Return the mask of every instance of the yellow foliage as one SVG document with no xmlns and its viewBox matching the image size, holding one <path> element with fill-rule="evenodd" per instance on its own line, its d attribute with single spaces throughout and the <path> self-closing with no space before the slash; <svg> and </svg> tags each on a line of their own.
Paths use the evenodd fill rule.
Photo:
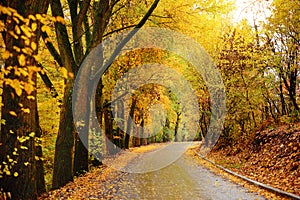
<svg viewBox="0 0 300 200">
<path fill-rule="evenodd" d="M 37 23 L 33 22 L 35 23 L 32 23 L 31 27 L 32 31 L 36 31 L 37 27 Z"/>
<path fill-rule="evenodd" d="M 51 32 L 51 28 L 49 26 L 45 25 L 44 24 L 41 28 L 42 31 L 47 33 L 48 34 L 52 33 Z"/>
<path fill-rule="evenodd" d="M 4 31 L 5 29 L 5 25 L 3 21 L 0 21 L 0 31 Z"/>
<path fill-rule="evenodd" d="M 17 117 L 17 115 L 14 111 L 10 111 L 9 114 L 13 116 Z"/>
<path fill-rule="evenodd" d="M 24 25 L 23 25 L 20 27 L 23 32 L 27 38 L 31 38 L 32 34 L 31 35 L 31 31 L 28 26 Z"/>
<path fill-rule="evenodd" d="M 20 39 L 19 38 L 14 32 L 15 31 L 8 31 L 8 33 L 16 39 Z"/>
<path fill-rule="evenodd" d="M 24 54 L 22 54 L 18 56 L 18 59 L 20 66 L 25 66 L 26 64 L 26 58 Z"/>
<path fill-rule="evenodd" d="M 66 68 L 62 67 L 61 66 L 60 70 L 64 78 L 67 79 L 68 77 L 68 72 Z"/>
<path fill-rule="evenodd" d="M 18 35 L 22 34 L 21 33 L 21 31 L 18 25 L 16 25 L 15 28 L 15 33 Z"/>
<path fill-rule="evenodd" d="M 6 51 L 2 53 L 2 57 L 4 60 L 8 59 L 11 55 L 11 53 L 10 52 L 6 50 Z"/>
<path fill-rule="evenodd" d="M 12 79 L 14 80 L 10 79 L 7 79 L 5 83 L 6 85 L 10 85 L 15 91 L 18 96 L 20 96 L 22 93 L 22 87 L 21 82 L 17 79 Z"/>
<path fill-rule="evenodd" d="M 30 109 L 28 108 L 23 108 L 21 109 L 24 113 L 29 114 L 30 113 Z"/>
<path fill-rule="evenodd" d="M 32 15 L 30 15 L 29 14 L 28 19 L 30 19 L 34 21 L 36 21 L 36 17 Z"/>
<path fill-rule="evenodd" d="M 37 48 L 37 44 L 35 42 L 31 42 L 31 46 L 32 50 L 36 50 Z"/>
<path fill-rule="evenodd" d="M 20 52 L 20 48 L 16 46 L 13 46 L 13 48 L 16 52 Z"/>
<path fill-rule="evenodd" d="M 27 96 L 27 99 L 31 100 L 35 100 L 35 97 L 33 96 Z"/>
<path fill-rule="evenodd" d="M 32 131 L 29 135 L 30 137 L 34 137 L 35 135 L 34 131 L 33 133 Z"/>
<path fill-rule="evenodd" d="M 24 89 L 27 94 L 30 95 L 34 90 L 35 89 L 33 85 L 28 83 L 24 83 Z M 30 99 L 30 96 L 29 96 L 26 98 Z"/>
<path fill-rule="evenodd" d="M 66 23 L 63 17 L 59 16 L 56 16 L 56 21 L 64 25 L 66 24 Z"/>
</svg>

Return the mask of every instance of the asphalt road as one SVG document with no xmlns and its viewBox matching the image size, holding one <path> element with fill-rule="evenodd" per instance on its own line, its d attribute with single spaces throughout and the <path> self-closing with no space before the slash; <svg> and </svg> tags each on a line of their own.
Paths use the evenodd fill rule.
<svg viewBox="0 0 300 200">
<path fill-rule="evenodd" d="M 246 199 L 244 200 L 260 199 L 264 199 L 264 198 L 255 193 L 251 193 L 244 188 L 221 177 L 214 174 L 194 161 L 193 158 L 185 154 L 182 155 L 182 150 L 187 148 L 187 144 L 172 143 L 157 151 L 150 153 L 142 154 L 136 157 L 127 167 L 127 172 L 122 174 L 119 180 L 115 182 L 113 188 L 109 188 L 114 190 L 113 199 L 148 199 L 152 200 L 164 199 L 162 200 L 183 199 L 191 200 L 198 199 L 208 200 L 210 199 L 223 200 Z M 132 173 L 135 169 L 137 173 Z"/>
</svg>

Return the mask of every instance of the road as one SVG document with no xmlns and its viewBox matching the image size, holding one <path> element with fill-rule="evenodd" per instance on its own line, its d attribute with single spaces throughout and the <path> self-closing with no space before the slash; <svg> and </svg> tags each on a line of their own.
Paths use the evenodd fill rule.
<svg viewBox="0 0 300 200">
<path fill-rule="evenodd" d="M 265 199 L 257 194 L 249 192 L 244 188 L 220 177 L 214 174 L 205 168 L 196 163 L 191 156 L 184 154 L 180 156 L 181 148 L 186 148 L 187 144 L 179 145 L 176 143 L 170 143 L 167 147 L 149 154 L 141 155 L 137 157 L 127 166 L 127 170 L 136 170 L 140 173 L 122 173 L 121 177 L 116 181 L 110 189 L 114 191 L 112 199 L 151 199 L 156 200 L 161 199 L 165 200 L 182 199 L 192 200 L 196 199 L 211 200 L 209 199 L 223 200 L 246 199 L 244 200 L 261 199 Z M 171 161 L 173 159 L 168 158 L 168 155 L 178 157 L 176 161 L 165 167 L 160 167 Z M 142 173 L 140 169 L 147 171 L 146 173 Z M 149 170 L 155 168 L 158 170 Z M 160 166 L 159 163 L 163 163 Z"/>
</svg>

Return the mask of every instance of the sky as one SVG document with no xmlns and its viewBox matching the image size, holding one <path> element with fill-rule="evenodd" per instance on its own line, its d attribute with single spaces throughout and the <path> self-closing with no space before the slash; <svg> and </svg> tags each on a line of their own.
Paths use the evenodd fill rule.
<svg viewBox="0 0 300 200">
<path fill-rule="evenodd" d="M 237 10 L 235 11 L 233 15 L 234 17 L 234 21 L 237 22 L 241 21 L 242 19 L 246 19 L 251 23 L 249 24 L 253 25 L 255 20 L 258 25 L 257 21 L 258 22 L 261 21 L 265 21 L 266 19 L 270 14 L 271 13 L 268 7 L 271 3 L 273 1 L 269 0 L 270 1 L 264 0 L 236 0 L 236 4 Z"/>
</svg>

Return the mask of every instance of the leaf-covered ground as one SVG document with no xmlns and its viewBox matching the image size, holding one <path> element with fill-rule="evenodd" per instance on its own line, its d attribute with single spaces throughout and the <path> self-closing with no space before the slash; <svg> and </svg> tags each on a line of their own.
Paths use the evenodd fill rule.
<svg viewBox="0 0 300 200">
<path fill-rule="evenodd" d="M 51 191 L 40 196 L 39 199 L 111 199 L 116 191 L 115 185 L 125 173 L 104 165 L 97 168 L 92 169 L 91 172 L 85 174 L 85 175 L 75 178 L 74 181 L 69 183 L 63 187 L 59 189 Z M 157 144 L 152 144 L 144 146 L 137 148 L 132 148 L 128 150 L 136 153 L 140 153 L 152 151 L 157 149 L 166 144 L 161 143 Z M 121 155 L 117 155 L 120 166 L 124 166 L 130 162 L 135 157 L 126 157 Z M 107 159 L 106 162 L 110 162 Z M 87 198 L 83 198 L 84 195 Z"/>
<path fill-rule="evenodd" d="M 52 191 L 41 196 L 40 199 L 116 199 L 116 194 L 122 192 L 122 196 L 132 196 L 130 192 L 133 192 L 127 189 L 125 191 L 124 188 L 131 188 L 131 181 L 135 181 L 128 176 L 128 174 L 120 171 L 115 170 L 112 168 L 103 166 L 94 169 L 88 173 L 83 176 L 75 178 L 74 182 L 72 182 L 60 189 Z M 225 179 L 229 179 L 238 184 L 242 186 L 247 188 L 250 192 L 258 193 L 268 198 L 275 199 L 284 199 L 275 195 L 276 194 L 269 193 L 264 190 L 249 184 L 220 170 L 209 163 L 198 157 L 193 149 L 199 148 L 198 146 L 191 149 L 189 149 L 185 155 L 193 164 L 191 165 L 200 165 L 205 167 L 209 169 L 213 172 L 218 175 L 222 175 Z M 141 153 L 155 150 L 165 144 L 153 144 L 144 147 L 129 149 L 136 153 Z M 119 157 L 118 161 L 121 165 L 125 165 L 132 161 L 133 157 L 125 157 L 129 154 L 121 154 L 117 156 Z M 172 182 L 168 182 L 169 186 L 173 187 L 171 183 Z M 210 187 L 217 187 L 214 183 Z M 166 192 L 172 192 L 168 188 Z M 159 177 L 158 182 L 159 180 L 164 177 Z M 142 178 L 141 181 L 145 181 Z M 128 186 L 124 186 L 125 183 Z M 127 198 L 121 198 L 124 199 L 129 199 Z M 176 174 L 180 172 L 176 172 Z M 163 188 L 160 189 L 164 190 Z"/>
<path fill-rule="evenodd" d="M 251 141 L 247 142 L 241 140 L 238 144 L 230 147 L 217 147 L 207 156 L 212 160 L 221 165 L 249 178 L 294 194 L 300 195 L 300 124 L 296 124 L 292 126 L 282 126 L 278 128 L 257 132 L 255 136 Z"/>
</svg>

